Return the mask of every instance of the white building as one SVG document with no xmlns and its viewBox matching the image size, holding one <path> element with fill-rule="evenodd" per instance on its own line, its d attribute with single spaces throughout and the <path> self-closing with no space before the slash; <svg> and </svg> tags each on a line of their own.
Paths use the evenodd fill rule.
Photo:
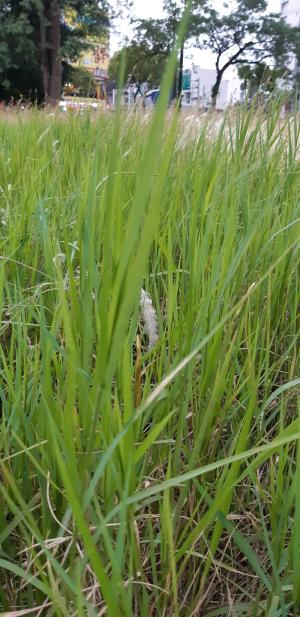
<svg viewBox="0 0 300 617">
<path fill-rule="evenodd" d="M 194 65 L 191 69 L 190 80 L 190 90 L 183 90 L 183 105 L 188 105 L 196 107 L 200 109 L 211 107 L 211 100 L 212 88 L 216 80 L 216 71 L 199 67 Z M 235 103 L 240 100 L 240 80 L 236 78 L 234 79 L 223 79 L 220 88 L 216 103 L 216 109 L 221 110 L 225 109 L 227 106 Z"/>
<path fill-rule="evenodd" d="M 290 26 L 295 27 L 300 27 L 300 0 L 281 0 L 281 12 L 282 16 Z M 295 56 L 292 56 L 289 65 L 289 69 L 294 72 L 298 71 L 297 70 L 297 60 Z"/>
<path fill-rule="evenodd" d="M 282 0 L 281 5 L 281 12 L 282 16 L 286 19 L 287 23 L 292 26 L 296 26 L 296 27 L 300 25 L 300 0 Z"/>
</svg>

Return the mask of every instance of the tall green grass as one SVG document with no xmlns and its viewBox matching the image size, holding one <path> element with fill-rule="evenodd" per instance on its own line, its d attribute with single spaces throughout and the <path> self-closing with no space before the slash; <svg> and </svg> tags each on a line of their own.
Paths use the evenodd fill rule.
<svg viewBox="0 0 300 617">
<path fill-rule="evenodd" d="M 276 109 L 268 114 L 242 110 L 222 116 L 164 114 L 167 100 L 162 100 L 154 118 L 137 114 L 63 118 L 44 113 L 3 117 L 0 122 L 0 298 L 1 316 L 0 377 L 1 420 L 0 551 L 0 604 L 3 615 L 95 616 L 123 617 L 223 615 L 285 617 L 300 612 L 299 391 L 299 336 L 300 316 L 299 249 L 300 243 L 299 120 L 293 116 L 282 122 Z M 142 286 L 151 296 L 158 320 L 158 342 L 150 352 L 138 305 Z"/>
</svg>

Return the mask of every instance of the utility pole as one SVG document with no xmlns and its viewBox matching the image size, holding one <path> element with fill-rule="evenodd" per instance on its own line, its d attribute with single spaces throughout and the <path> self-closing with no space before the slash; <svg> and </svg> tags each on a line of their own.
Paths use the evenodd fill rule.
<svg viewBox="0 0 300 617">
<path fill-rule="evenodd" d="M 179 100 L 179 105 L 181 108 L 182 98 L 183 76 L 183 71 L 184 51 L 184 43 L 183 41 L 180 51 L 179 65 L 178 80 L 178 85 L 177 96 Z"/>
<path fill-rule="evenodd" d="M 183 74 L 184 52 L 184 47 L 185 41 L 183 40 L 181 45 L 177 68 L 174 78 L 171 100 L 175 99 L 179 100 L 179 107 L 181 107 L 182 92 L 183 82 Z M 174 43 L 175 43 L 178 26 L 183 15 L 186 10 L 189 0 L 184 0 L 183 5 L 184 5 L 181 10 L 181 16 L 178 13 L 178 9 L 180 12 L 180 7 L 176 7 L 175 2 L 172 7 L 174 11 L 170 18 L 171 20 L 172 18 Z"/>
<path fill-rule="evenodd" d="M 179 61 L 178 80 L 177 97 L 179 100 L 179 106 L 181 109 L 182 102 L 182 98 L 183 78 L 183 74 L 184 52 L 184 48 L 185 40 L 183 40 L 181 45 Z M 183 14 L 184 14 L 187 8 L 187 6 L 188 0 L 184 0 L 184 7 Z"/>
</svg>

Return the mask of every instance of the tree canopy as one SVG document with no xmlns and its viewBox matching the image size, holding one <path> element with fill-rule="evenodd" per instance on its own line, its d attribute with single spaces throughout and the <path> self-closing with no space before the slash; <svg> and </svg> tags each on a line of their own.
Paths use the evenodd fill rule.
<svg viewBox="0 0 300 617">
<path fill-rule="evenodd" d="M 231 11 L 224 5 L 225 12 L 221 14 L 214 9 L 211 0 L 193 0 L 191 6 L 189 24 L 185 39 L 186 43 L 195 45 L 201 49 L 210 49 L 215 56 L 216 80 L 212 90 L 212 101 L 215 105 L 223 77 L 229 67 L 252 66 L 256 64 L 270 64 L 277 68 L 282 68 L 288 64 L 289 54 L 296 53 L 299 46 L 299 28 L 291 28 L 279 14 L 267 12 L 267 0 L 239 0 Z M 176 31 L 186 5 L 185 0 L 165 0 L 164 5 L 165 16 L 161 19 L 138 20 L 133 39 L 140 45 L 144 45 L 153 52 L 168 54 L 173 44 Z"/>
<path fill-rule="evenodd" d="M 108 5 L 106 1 L 90 0 L 0 0 L 0 94 L 3 98 L 8 93 L 16 91 L 28 97 L 34 90 L 38 99 L 43 99 L 48 103 L 56 103 L 61 94 L 63 75 L 63 67 L 76 59 L 87 45 L 87 36 L 101 36 L 108 28 Z"/>
<path fill-rule="evenodd" d="M 187 0 L 164 0 L 163 6 L 164 12 L 164 17 L 159 19 L 142 19 L 134 20 L 134 41 L 140 46 L 146 46 L 153 59 L 167 58 L 173 48 L 180 23 L 187 5 Z M 180 54 L 178 83 L 174 82 L 174 93 L 180 94 L 182 87 L 182 74 L 185 42 L 192 39 L 196 39 L 199 28 L 203 20 L 204 11 L 207 4 L 207 0 L 190 0 L 189 5 L 189 17 L 187 30 L 185 34 L 185 40 L 183 43 Z"/>
<path fill-rule="evenodd" d="M 33 29 L 31 21 L 31 2 L 18 1 L 14 0 L 8 1 L 0 0 L 0 98 L 4 98 L 7 91 L 13 96 L 17 90 L 23 86 L 28 90 L 28 82 L 35 91 L 38 83 L 39 64 L 36 50 L 36 44 L 33 38 Z"/>
<path fill-rule="evenodd" d="M 132 44 L 115 53 L 110 60 L 108 72 L 110 78 L 114 81 L 118 81 L 123 53 L 125 54 L 125 77 L 126 81 L 129 79 L 138 84 L 147 82 L 150 86 L 160 82 L 164 71 L 167 56 L 166 52 L 151 48 L 142 43 L 133 42 Z"/>
<path fill-rule="evenodd" d="M 4 98 L 10 95 L 34 96 L 51 104 L 60 100 L 63 79 L 69 74 L 68 67 L 77 59 L 88 44 L 89 37 L 100 37 L 108 29 L 111 11 L 108 0 L 0 0 L 0 97 Z M 265 65 L 280 69 L 288 64 L 289 54 L 300 52 L 299 28 L 290 28 L 279 14 L 268 13 L 266 0 L 238 0 L 233 9 L 225 8 L 224 15 L 213 9 L 212 0 L 189 0 L 190 18 L 179 60 L 179 77 L 176 89 L 180 94 L 184 47 L 191 44 L 203 49 L 209 49 L 215 54 L 216 80 L 212 90 L 212 100 L 215 104 L 223 77 L 229 67 Z M 160 19 L 143 19 L 133 21 L 134 34 L 126 50 L 126 76 L 133 75 L 137 82 L 146 81 L 153 84 L 160 80 L 168 56 L 174 44 L 176 33 L 188 0 L 164 0 L 164 16 Z M 119 71 L 121 53 L 117 52 L 111 61 L 109 70 L 111 78 L 116 79 Z M 120 0 L 121 4 L 131 5 L 129 0 Z"/>
<path fill-rule="evenodd" d="M 264 99 L 278 90 L 278 83 L 283 82 L 285 85 L 287 81 L 287 72 L 285 68 L 274 68 L 269 66 L 264 63 L 257 63 L 253 65 L 242 64 L 238 69 L 238 74 L 242 82 L 241 88 L 246 94 L 249 100 L 261 94 Z"/>
<path fill-rule="evenodd" d="M 216 58 L 216 80 L 212 90 L 212 98 L 214 105 L 218 95 L 222 78 L 229 67 L 251 66 L 269 63 L 278 69 L 287 65 L 289 54 L 296 51 L 299 33 L 299 29 L 290 27 L 280 15 L 266 12 L 267 4 L 265 0 L 239 0 L 235 8 L 229 13 L 222 15 L 211 8 L 206 12 L 198 37 L 199 44 L 213 51 Z"/>
</svg>

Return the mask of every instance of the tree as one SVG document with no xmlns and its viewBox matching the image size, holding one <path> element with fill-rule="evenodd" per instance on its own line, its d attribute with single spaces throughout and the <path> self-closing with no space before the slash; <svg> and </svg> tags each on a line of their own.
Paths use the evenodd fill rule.
<svg viewBox="0 0 300 617">
<path fill-rule="evenodd" d="M 0 0 L 0 97 L 5 98 L 6 93 L 10 87 L 12 76 L 15 76 L 19 82 L 23 79 L 27 72 L 27 67 L 30 67 L 30 73 L 35 83 L 39 67 L 36 55 L 36 49 L 34 40 L 32 38 L 32 26 L 30 22 L 29 6 L 28 2 L 14 0 L 9 2 Z M 24 67 L 21 74 L 20 67 Z M 12 90 L 11 95 L 16 94 Z"/>
<path fill-rule="evenodd" d="M 64 94 L 68 94 L 73 95 L 84 97 L 89 97 L 94 96 L 97 89 L 97 83 L 93 75 L 85 69 L 80 67 L 76 67 L 63 63 L 63 72 Z"/>
<path fill-rule="evenodd" d="M 62 85 L 62 60 L 75 60 L 86 45 L 87 37 L 93 35 L 102 36 L 104 28 L 108 26 L 107 9 L 103 2 L 101 8 L 98 0 L 36 0 L 39 19 L 39 44 L 44 95 L 46 103 L 55 104 L 60 97 Z"/>
<path fill-rule="evenodd" d="M 160 19 L 144 19 L 135 21 L 135 40 L 140 45 L 145 45 L 153 56 L 163 56 L 165 60 L 170 53 L 175 43 L 176 35 L 184 13 L 188 4 L 188 0 L 164 0 L 163 6 L 165 16 Z M 174 95 L 180 97 L 182 89 L 182 80 L 185 42 L 196 37 L 202 22 L 207 0 L 190 0 L 189 5 L 190 12 L 187 30 L 185 34 L 185 38 L 180 51 L 178 62 L 179 70 L 174 83 Z"/>
<path fill-rule="evenodd" d="M 19 69 L 20 73 L 27 69 L 28 77 L 34 74 L 34 83 L 38 82 L 44 101 L 48 104 L 56 104 L 61 95 L 63 74 L 63 63 L 69 63 L 75 61 L 83 50 L 88 44 L 88 36 L 95 36 L 100 37 L 108 27 L 108 5 L 106 1 L 90 0 L 0 0 L 0 24 L 1 28 L 0 39 L 0 75 L 2 83 L 2 89 L 9 88 L 9 81 Z M 27 81 L 27 92 L 30 87 Z"/>
<path fill-rule="evenodd" d="M 169 18 L 164 18 L 160 19 L 143 19 L 135 21 L 135 44 L 141 48 L 147 49 L 149 54 L 153 61 L 160 59 L 158 64 L 162 63 L 165 64 L 175 42 L 176 31 L 176 27 Z M 178 92 L 176 77 L 174 78 L 173 93 L 172 98 L 175 98 Z"/>
<path fill-rule="evenodd" d="M 133 41 L 132 44 L 119 51 L 117 51 L 111 59 L 109 65 L 108 74 L 110 79 L 117 82 L 119 77 L 122 58 L 122 55 L 125 54 L 125 80 L 131 80 L 138 85 L 144 82 L 153 85 L 160 82 L 162 76 L 164 71 L 167 54 L 163 51 L 149 47 L 144 43 L 138 43 Z"/>
<path fill-rule="evenodd" d="M 277 13 L 270 14 L 266 13 L 267 4 L 266 0 L 239 0 L 235 9 L 228 14 L 222 15 L 210 8 L 202 24 L 198 39 L 202 46 L 211 50 L 216 54 L 216 80 L 212 90 L 212 103 L 214 107 L 223 77 L 228 68 L 243 65 L 255 65 L 269 62 L 278 68 L 284 67 L 288 61 L 289 54 L 296 50 L 299 33 L 299 28 L 291 28 Z"/>
<path fill-rule="evenodd" d="M 192 0 L 190 4 L 190 19 L 184 42 L 194 43 L 201 48 L 212 50 L 216 56 L 216 80 L 212 90 L 212 104 L 215 105 L 223 77 L 228 68 L 242 65 L 253 66 L 257 64 L 271 64 L 278 69 L 282 69 L 288 62 L 289 54 L 295 52 L 300 45 L 299 40 L 299 28 L 291 28 L 277 13 L 267 14 L 267 0 L 238 0 L 236 6 L 232 11 L 221 14 L 212 8 L 211 0 Z M 186 0 L 164 0 L 164 17 L 160 20 L 155 19 L 141 20 L 137 21 L 134 39 L 138 44 L 146 45 L 148 49 L 168 55 L 174 43 L 176 33 L 185 8 L 187 4 Z M 180 54 L 177 92 L 181 92 L 184 44 Z M 225 4 L 224 9 L 229 9 Z"/>
<path fill-rule="evenodd" d="M 247 93 L 247 97 L 251 100 L 258 95 L 262 95 L 264 99 L 272 95 L 278 88 L 278 81 L 286 80 L 288 77 L 288 73 L 285 68 L 273 68 L 263 63 L 258 63 L 253 66 L 251 65 L 241 65 L 238 70 L 239 77 L 242 81 L 242 90 Z"/>
</svg>

